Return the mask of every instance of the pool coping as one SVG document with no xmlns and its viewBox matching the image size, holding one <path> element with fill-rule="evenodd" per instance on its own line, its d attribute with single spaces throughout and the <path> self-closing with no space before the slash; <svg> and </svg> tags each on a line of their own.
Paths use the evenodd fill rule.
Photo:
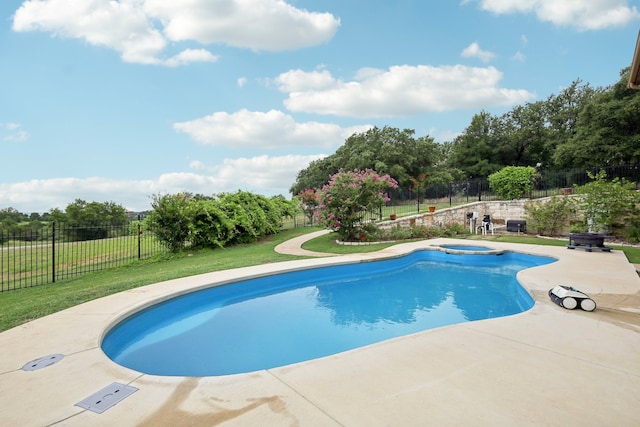
<svg viewBox="0 0 640 427">
<path fill-rule="evenodd" d="M 180 425 L 189 423 L 207 425 L 316 425 L 339 426 L 466 424 L 472 419 L 475 425 L 570 425 L 574 421 L 582 425 L 640 425 L 640 278 L 622 252 L 592 253 L 573 251 L 560 247 L 482 242 L 483 246 L 557 258 L 558 262 L 521 271 L 517 278 L 537 301 L 532 309 L 518 315 L 444 327 L 394 339 L 312 361 L 252 373 L 215 377 L 162 377 L 142 374 L 114 364 L 100 349 L 101 339 L 109 327 L 134 311 L 177 295 L 243 278 L 319 266 L 369 261 L 396 256 L 435 245 L 460 243 L 453 239 L 435 239 L 396 245 L 374 253 L 297 260 L 204 274 L 150 285 L 92 301 L 0 333 L 0 396 L 0 425 Z M 101 415 L 79 407 L 75 404 L 115 381 L 139 389 Z M 558 284 L 571 285 L 590 295 L 599 305 L 593 313 L 565 310 L 550 302 L 546 291 Z M 28 372 L 21 369 L 27 362 L 49 354 L 64 354 L 64 359 L 45 369 Z"/>
</svg>

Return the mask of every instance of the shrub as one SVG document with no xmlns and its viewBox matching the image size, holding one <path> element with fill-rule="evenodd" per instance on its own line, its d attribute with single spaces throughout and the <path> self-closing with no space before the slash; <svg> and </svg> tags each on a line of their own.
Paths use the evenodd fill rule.
<svg viewBox="0 0 640 427">
<path fill-rule="evenodd" d="M 530 193 L 532 187 L 533 179 L 536 173 L 535 167 L 526 167 L 508 166 L 492 174 L 488 177 L 490 186 L 499 196 L 502 200 L 511 200 L 521 198 Z"/>
<path fill-rule="evenodd" d="M 618 232 L 624 229 L 625 224 L 632 223 L 638 220 L 638 211 L 637 206 L 640 201 L 640 194 L 635 189 L 635 185 L 623 179 L 615 178 L 610 181 L 606 181 L 606 173 L 602 170 L 596 174 L 588 173 L 592 181 L 584 185 L 575 187 L 578 195 L 578 205 L 584 214 L 586 225 L 589 231 L 600 232 Z"/>
<path fill-rule="evenodd" d="M 188 211 L 190 196 L 186 193 L 180 193 L 173 195 L 156 195 L 152 196 L 152 211 L 147 219 L 150 227 L 158 239 L 173 252 L 177 252 L 182 249 L 190 237 L 191 225 L 191 219 Z"/>
<path fill-rule="evenodd" d="M 530 226 L 536 229 L 537 233 L 544 236 L 551 236 L 558 235 L 564 228 L 568 226 L 571 218 L 576 212 L 576 208 L 574 200 L 570 197 L 564 196 L 555 196 L 545 202 L 532 202 L 525 204 L 525 209 Z"/>
<path fill-rule="evenodd" d="M 193 247 L 222 247 L 229 244 L 253 242 L 264 236 L 277 233 L 281 229 L 282 217 L 295 215 L 298 209 L 297 202 L 288 202 L 281 196 L 269 198 L 243 191 L 232 193 L 224 193 L 214 197 L 207 197 L 200 195 L 193 196 L 188 193 L 180 193 L 175 195 L 153 196 L 152 211 L 146 221 L 158 239 L 173 252 L 181 250 L 188 243 Z"/>
</svg>

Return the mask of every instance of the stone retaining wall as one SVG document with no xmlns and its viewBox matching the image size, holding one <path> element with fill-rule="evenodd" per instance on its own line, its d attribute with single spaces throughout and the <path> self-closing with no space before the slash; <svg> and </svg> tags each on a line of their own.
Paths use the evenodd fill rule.
<svg viewBox="0 0 640 427">
<path fill-rule="evenodd" d="M 379 223 L 380 228 L 390 228 L 395 226 L 406 227 L 418 225 L 430 226 L 457 223 L 464 225 L 468 228 L 467 212 L 478 212 L 478 217 L 477 224 L 479 225 L 484 215 L 490 215 L 493 223 L 498 226 L 506 224 L 506 220 L 525 220 L 526 216 L 524 205 L 530 199 L 521 199 L 510 201 L 484 201 L 471 203 L 454 207 L 437 210 L 433 213 L 427 212 L 383 222 Z"/>
</svg>

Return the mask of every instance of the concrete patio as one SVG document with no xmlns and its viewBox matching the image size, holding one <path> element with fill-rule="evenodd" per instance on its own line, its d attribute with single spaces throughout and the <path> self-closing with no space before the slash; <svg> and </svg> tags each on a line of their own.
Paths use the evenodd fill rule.
<svg viewBox="0 0 640 427">
<path fill-rule="evenodd" d="M 246 277 L 319 266 L 396 256 L 431 245 L 460 242 L 457 240 L 439 239 L 398 245 L 376 253 L 306 259 L 207 274 L 155 284 L 92 301 L 0 333 L 0 426 L 440 426 L 463 425 L 486 426 L 640 426 L 640 278 L 622 252 L 594 253 L 557 247 L 482 242 L 484 246 L 558 258 L 558 262 L 521 271 L 517 277 L 537 302 L 531 310 L 518 315 L 439 328 L 298 364 L 245 374 L 216 377 L 162 377 L 142 374 L 113 363 L 99 347 L 106 330 L 131 312 L 176 295 Z M 571 285 L 590 295 L 599 305 L 593 313 L 564 310 L 550 301 L 546 291 L 558 284 Z M 100 414 L 81 408 L 75 404 L 115 381 L 139 389 L 127 398 Z M 62 361 L 34 372 L 21 369 L 27 362 L 50 354 L 64 354 Z"/>
</svg>

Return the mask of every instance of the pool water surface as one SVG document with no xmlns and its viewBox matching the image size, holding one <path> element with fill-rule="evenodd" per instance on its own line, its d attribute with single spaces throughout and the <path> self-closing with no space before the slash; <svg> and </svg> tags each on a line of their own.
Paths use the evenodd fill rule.
<svg viewBox="0 0 640 427">
<path fill-rule="evenodd" d="M 526 268 L 549 263 L 554 259 L 508 252 L 500 255 L 455 255 L 437 251 L 424 250 L 393 259 L 303 270 L 258 278 L 210 288 L 174 298 L 134 314 L 110 330 L 102 341 L 102 349 L 114 362 L 143 373 L 170 376 L 209 376 L 242 373 L 282 366 L 338 353 L 393 338 L 447 325 L 515 314 L 528 310 L 533 306 L 533 299 L 516 281 L 516 272 Z"/>
</svg>

